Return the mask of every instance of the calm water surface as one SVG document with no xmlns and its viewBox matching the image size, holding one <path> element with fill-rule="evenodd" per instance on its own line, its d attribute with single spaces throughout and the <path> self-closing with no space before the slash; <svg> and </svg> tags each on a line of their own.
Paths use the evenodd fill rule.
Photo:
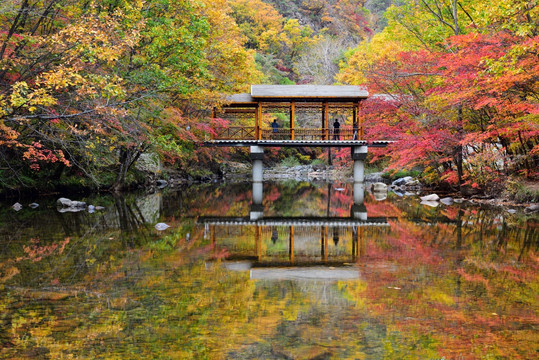
<svg viewBox="0 0 539 360">
<path fill-rule="evenodd" d="M 98 212 L 61 213 L 54 207 L 54 199 L 40 199 L 40 206 L 33 210 L 26 205 L 17 213 L 7 203 L 0 206 L 0 358 L 11 359 L 440 359 L 535 359 L 539 357 L 538 306 L 539 237 L 537 216 L 459 204 L 434 207 L 419 204 L 419 200 L 390 194 L 388 199 L 379 201 L 366 192 L 363 204 L 354 204 L 352 185 L 338 184 L 283 183 L 265 183 L 263 206 L 253 206 L 251 184 L 206 185 L 160 194 L 82 199 L 106 209 Z M 172 227 L 160 232 L 153 226 L 161 221 Z"/>
</svg>

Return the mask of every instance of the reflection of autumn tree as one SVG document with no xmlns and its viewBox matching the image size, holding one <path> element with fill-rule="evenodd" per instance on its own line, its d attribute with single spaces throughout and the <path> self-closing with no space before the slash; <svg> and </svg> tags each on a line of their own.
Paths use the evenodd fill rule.
<svg viewBox="0 0 539 360">
<path fill-rule="evenodd" d="M 491 212 L 473 209 L 462 209 L 447 217 L 458 220 L 452 223 L 438 224 L 434 232 L 429 222 L 401 222 L 393 224 L 390 236 L 376 237 L 368 240 L 366 256 L 360 259 L 369 286 L 351 294 L 386 324 L 388 329 L 387 346 L 396 352 L 394 358 L 401 358 L 406 354 L 429 354 L 426 350 L 438 349 L 439 355 L 451 358 L 466 354 L 466 358 L 480 358 L 484 356 L 499 356 L 503 358 L 523 358 L 537 350 L 533 329 L 538 323 L 536 297 L 539 286 L 537 279 L 536 253 L 538 248 L 537 233 L 531 228 L 526 229 L 527 221 L 512 223 L 516 218 L 502 214 L 493 217 Z M 536 234 L 530 245 L 530 234 Z"/>
</svg>

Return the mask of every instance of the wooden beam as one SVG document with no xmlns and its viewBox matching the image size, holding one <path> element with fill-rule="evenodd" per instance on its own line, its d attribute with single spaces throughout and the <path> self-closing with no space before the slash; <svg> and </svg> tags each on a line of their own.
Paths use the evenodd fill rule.
<svg viewBox="0 0 539 360">
<path fill-rule="evenodd" d="M 291 140 L 294 140 L 294 133 L 295 115 L 295 101 L 291 101 L 290 108 L 290 122 L 291 136 Z"/>
<path fill-rule="evenodd" d="M 258 109 L 252 108 L 254 109 L 238 108 L 224 108 L 223 111 L 225 114 L 244 113 L 252 114 L 256 114 L 257 110 Z"/>
</svg>

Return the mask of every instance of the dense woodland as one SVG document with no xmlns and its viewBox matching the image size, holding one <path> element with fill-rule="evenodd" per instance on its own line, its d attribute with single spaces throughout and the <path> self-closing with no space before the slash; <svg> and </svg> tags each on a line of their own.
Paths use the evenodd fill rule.
<svg viewBox="0 0 539 360">
<path fill-rule="evenodd" d="M 373 163 L 392 169 L 419 170 L 424 181 L 466 192 L 491 191 L 511 187 L 517 190 L 527 181 L 535 181 L 539 175 L 539 87 L 539 9 L 537 1 L 505 0 L 316 0 L 312 1 L 240 0 L 156 0 L 138 1 L 116 0 L 4 0 L 0 6 L 0 188 L 52 188 L 60 186 L 121 189 L 144 178 L 133 167 L 143 153 L 155 153 L 168 168 L 184 173 L 213 168 L 218 160 L 241 154 L 211 151 L 194 145 L 218 127 L 229 125 L 224 119 L 212 119 L 208 110 L 223 103 L 223 94 L 246 91 L 249 84 L 350 84 L 366 86 L 373 96 L 363 105 L 367 138 L 399 140 L 390 150 L 374 154 Z"/>
</svg>

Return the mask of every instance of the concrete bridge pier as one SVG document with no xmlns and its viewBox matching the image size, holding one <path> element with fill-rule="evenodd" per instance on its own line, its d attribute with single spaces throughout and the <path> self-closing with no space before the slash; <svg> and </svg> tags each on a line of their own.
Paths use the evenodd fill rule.
<svg viewBox="0 0 539 360">
<path fill-rule="evenodd" d="M 251 157 L 252 163 L 252 178 L 253 182 L 263 182 L 263 166 L 264 152 L 264 148 L 260 146 L 250 146 Z"/>
<path fill-rule="evenodd" d="M 263 216 L 263 164 L 264 152 L 264 148 L 260 146 L 250 146 L 251 153 L 252 167 L 252 203 L 250 215 L 250 220 L 260 220 Z"/>
<path fill-rule="evenodd" d="M 355 146 L 351 148 L 352 157 L 354 164 L 354 183 L 358 182 L 363 183 L 365 179 L 365 173 L 364 175 L 365 165 L 365 161 L 367 156 L 368 148 L 367 146 Z"/>
</svg>

